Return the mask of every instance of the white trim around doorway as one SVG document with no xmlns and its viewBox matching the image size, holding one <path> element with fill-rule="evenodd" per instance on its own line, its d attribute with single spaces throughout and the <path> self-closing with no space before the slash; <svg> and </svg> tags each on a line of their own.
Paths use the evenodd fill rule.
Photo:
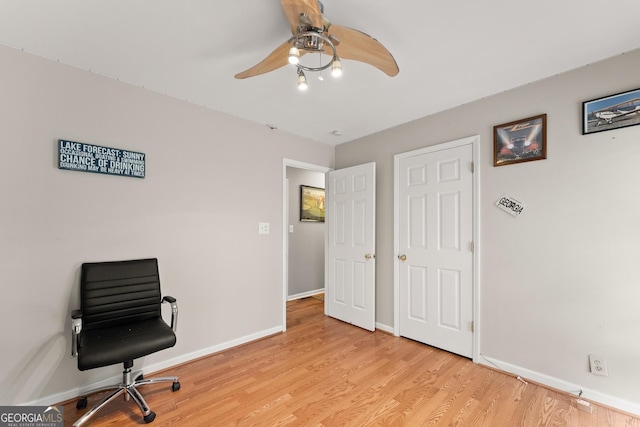
<svg viewBox="0 0 640 427">
<path fill-rule="evenodd" d="M 283 200 L 282 201 L 283 206 L 282 221 L 282 283 L 282 332 L 286 332 L 287 324 L 286 319 L 287 315 L 286 310 L 286 303 L 288 299 L 288 222 L 287 214 L 288 212 L 288 197 L 287 174 L 287 167 L 291 167 L 301 169 L 323 173 L 326 175 L 332 168 L 299 161 L 285 158 L 283 158 L 282 177 Z M 325 244 L 325 253 L 326 251 L 326 242 Z"/>
</svg>

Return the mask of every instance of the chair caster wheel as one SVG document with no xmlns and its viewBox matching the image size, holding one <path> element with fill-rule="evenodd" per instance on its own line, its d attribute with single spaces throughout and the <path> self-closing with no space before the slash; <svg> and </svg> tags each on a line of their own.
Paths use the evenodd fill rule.
<svg viewBox="0 0 640 427">
<path fill-rule="evenodd" d="M 87 398 L 85 397 L 81 397 L 76 404 L 76 409 L 81 410 L 79 409 L 83 409 L 87 407 Z"/>
<path fill-rule="evenodd" d="M 179 390 L 180 390 L 181 385 L 180 382 L 176 381 L 177 382 L 173 382 L 172 387 L 172 391 L 175 392 Z"/>
<path fill-rule="evenodd" d="M 144 416 L 144 420 L 146 423 L 150 423 L 154 420 L 156 416 L 155 412 L 151 411 L 149 414 Z"/>
</svg>

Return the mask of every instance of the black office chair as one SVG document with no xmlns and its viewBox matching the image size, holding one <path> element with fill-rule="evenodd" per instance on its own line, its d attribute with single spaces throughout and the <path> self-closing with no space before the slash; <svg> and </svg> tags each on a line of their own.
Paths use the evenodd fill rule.
<svg viewBox="0 0 640 427">
<path fill-rule="evenodd" d="M 123 379 L 122 383 L 93 390 L 80 398 L 75 407 L 82 409 L 87 406 L 87 396 L 103 391 L 116 389 L 72 425 L 80 426 L 107 404 L 122 393 L 127 401 L 132 398 L 142 411 L 145 422 L 150 423 L 156 416 L 137 389 L 138 386 L 162 382 L 171 382 L 174 393 L 181 388 L 177 377 L 169 377 L 146 379 L 141 375 L 132 375 L 133 359 L 175 346 L 178 310 L 176 299 L 169 296 L 161 297 L 157 258 L 127 261 L 88 263 L 81 265 L 81 309 L 72 312 L 72 356 L 78 357 L 78 369 L 82 371 L 120 363 L 124 364 Z M 172 311 L 171 327 L 165 323 L 161 315 L 161 305 L 165 302 L 170 303 Z"/>
</svg>

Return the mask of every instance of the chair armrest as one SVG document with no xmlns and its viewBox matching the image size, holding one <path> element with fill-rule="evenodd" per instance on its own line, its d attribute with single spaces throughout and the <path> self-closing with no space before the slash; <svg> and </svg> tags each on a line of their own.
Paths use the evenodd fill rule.
<svg viewBox="0 0 640 427">
<path fill-rule="evenodd" d="M 82 312 L 79 310 L 73 310 L 71 314 L 71 331 L 72 335 L 71 344 L 71 357 L 77 357 L 78 353 L 78 345 L 79 335 L 82 329 Z"/>
<path fill-rule="evenodd" d="M 171 327 L 174 332 L 178 331 L 177 330 L 178 312 L 178 308 L 177 301 L 174 297 L 168 296 L 164 296 L 162 300 L 162 304 L 166 302 L 171 304 L 172 315 L 171 318 Z"/>
</svg>

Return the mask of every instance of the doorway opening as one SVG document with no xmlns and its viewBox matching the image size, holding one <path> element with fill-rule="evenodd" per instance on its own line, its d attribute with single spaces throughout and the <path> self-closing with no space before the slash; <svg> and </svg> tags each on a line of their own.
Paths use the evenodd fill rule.
<svg viewBox="0 0 640 427">
<path fill-rule="evenodd" d="M 301 221 L 300 185 L 316 188 L 326 188 L 326 175 L 331 169 L 327 167 L 301 162 L 289 159 L 283 159 L 283 218 L 282 231 L 283 263 L 282 267 L 283 277 L 283 332 L 287 327 L 287 301 L 309 297 L 321 298 L 320 293 L 323 297 L 325 286 L 324 282 L 325 272 L 326 242 L 325 224 L 321 221 Z"/>
</svg>

